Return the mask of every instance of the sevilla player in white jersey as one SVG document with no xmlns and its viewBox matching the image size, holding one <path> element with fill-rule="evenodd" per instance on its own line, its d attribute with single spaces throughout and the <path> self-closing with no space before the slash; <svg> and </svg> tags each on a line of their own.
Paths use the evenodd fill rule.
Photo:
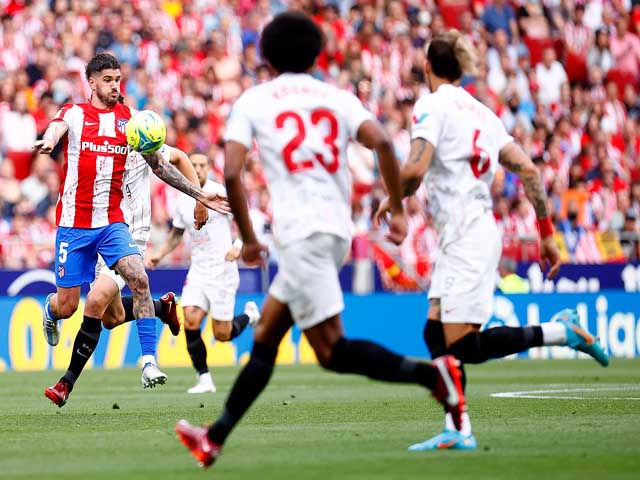
<svg viewBox="0 0 640 480">
<path fill-rule="evenodd" d="M 389 239 L 399 244 L 406 236 L 407 225 L 401 201 L 399 170 L 390 138 L 381 126 L 353 95 L 317 80 L 309 74 L 322 48 L 323 38 L 318 26 L 304 13 L 287 12 L 277 16 L 262 32 L 261 51 L 276 75 L 275 79 L 247 90 L 234 104 L 225 135 L 225 177 L 229 201 L 244 242 L 242 257 L 247 264 L 262 264 L 266 247 L 258 243 L 250 221 L 241 176 L 244 161 L 255 138 L 260 149 L 273 201 L 274 229 L 279 268 L 263 307 L 261 320 L 256 327 L 251 357 L 237 379 L 218 420 L 210 428 L 196 427 L 183 420 L 176 425 L 177 434 L 202 465 L 210 466 L 218 455 L 227 436 L 269 382 L 281 340 L 294 323 L 303 330 L 321 365 L 334 372 L 358 374 L 385 381 L 420 385 L 431 390 L 436 398 L 458 419 L 464 407 L 460 373 L 452 356 L 441 357 L 432 365 L 398 355 L 373 342 L 345 339 L 340 316 L 344 303 L 337 273 L 350 248 L 351 234 L 350 210 L 351 180 L 345 154 L 348 142 L 353 139 L 376 151 L 381 172 L 392 198 Z"/>
<path fill-rule="evenodd" d="M 421 97 L 414 106 L 410 156 L 401 173 L 404 196 L 411 196 L 424 181 L 439 237 L 439 255 L 436 259 L 429 292 L 429 308 L 425 339 L 433 359 L 445 354 L 451 354 L 464 363 L 478 363 L 541 345 L 566 345 L 587 352 L 603 364 L 607 364 L 607 357 L 590 334 L 581 328 L 575 311 L 565 310 L 557 315 L 559 322 L 524 328 L 498 327 L 480 332 L 480 327 L 491 315 L 496 272 L 503 245 L 492 212 L 491 186 L 499 163 L 519 176 L 527 196 L 534 206 L 541 236 L 541 262 L 550 265 L 548 276 L 553 277 L 560 267 L 559 253 L 552 235 L 553 227 L 547 213 L 547 198 L 537 168 L 507 133 L 499 118 L 490 110 L 457 85 L 463 71 L 470 70 L 475 58 L 474 50 L 456 30 L 434 38 L 429 46 L 425 71 L 432 94 Z M 412 446 L 411 450 L 425 450 L 441 448 L 468 449 L 477 447 L 466 412 L 459 432 L 448 413 L 444 432 L 429 440 Z M 381 204 L 376 219 L 386 216 L 392 206 L 391 197 Z"/>
<path fill-rule="evenodd" d="M 98 54 L 88 62 L 85 73 L 93 94 L 90 101 L 84 104 L 63 106 L 47 129 L 42 139 L 33 145 L 41 153 L 49 153 L 59 141 L 63 140 L 65 160 L 63 179 L 57 207 L 56 263 L 55 268 L 57 292 L 46 297 L 43 319 L 43 329 L 47 342 L 54 347 L 59 341 L 58 321 L 72 315 L 78 307 L 81 284 L 92 282 L 98 255 L 126 281 L 135 299 L 135 314 L 141 336 L 147 338 L 146 333 L 155 328 L 154 307 L 139 249 L 132 238 L 124 217 L 122 183 L 128 151 L 125 132 L 126 123 L 133 113 L 129 107 L 119 103 L 121 74 L 118 60 L 110 54 Z M 172 165 L 163 161 L 157 154 L 144 157 L 159 178 L 184 192 L 190 192 L 209 207 L 220 209 L 221 199 L 216 196 L 206 195 L 195 185 L 190 184 Z M 99 316 L 86 311 L 74 349 L 83 351 L 82 359 L 88 358 L 97 344 L 101 329 Z M 151 349 L 151 340 L 146 340 L 142 350 Z"/>
<path fill-rule="evenodd" d="M 187 229 L 191 240 L 191 257 L 190 266 L 181 295 L 181 303 L 184 313 L 184 324 L 187 347 L 193 365 L 198 374 L 198 383 L 186 391 L 190 393 L 216 392 L 216 388 L 207 365 L 207 351 L 201 335 L 201 324 L 210 313 L 212 319 L 212 327 L 215 339 L 219 341 L 229 341 L 241 334 L 248 325 L 255 325 L 259 319 L 259 311 L 257 305 L 251 301 L 246 303 L 243 314 L 234 316 L 235 299 L 240 282 L 238 269 L 236 261 L 239 256 L 242 243 L 238 238 L 232 245 L 231 224 L 231 216 L 213 213 L 201 230 L 195 229 L 193 220 L 194 200 L 186 195 L 180 195 L 177 202 L 172 228 L 166 242 L 149 258 L 148 265 L 152 270 L 168 254 L 177 247 Z M 206 155 L 199 152 L 190 153 L 189 159 L 196 172 L 202 189 L 207 192 L 216 192 L 226 198 L 226 191 L 222 185 L 209 179 L 209 163 Z"/>
</svg>

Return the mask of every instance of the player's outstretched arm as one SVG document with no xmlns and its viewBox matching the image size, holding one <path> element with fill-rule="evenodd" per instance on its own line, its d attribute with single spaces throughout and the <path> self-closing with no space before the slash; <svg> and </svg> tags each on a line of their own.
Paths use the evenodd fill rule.
<svg viewBox="0 0 640 480">
<path fill-rule="evenodd" d="M 532 204 L 536 214 L 541 240 L 541 265 L 544 270 L 548 262 L 550 269 L 547 276 L 552 279 L 557 273 L 560 267 L 560 257 L 558 249 L 553 238 L 553 226 L 547 212 L 547 196 L 538 170 L 531 160 L 516 143 L 511 142 L 500 150 L 499 161 L 503 167 L 519 176 L 524 188 L 527 197 Z"/>
<path fill-rule="evenodd" d="M 170 231 L 169 235 L 166 241 L 159 249 L 159 250 L 150 256 L 147 261 L 147 266 L 150 270 L 154 270 L 157 265 L 162 259 L 176 248 L 182 239 L 184 234 L 185 229 L 179 229 L 174 226 Z"/>
<path fill-rule="evenodd" d="M 229 205 L 225 198 L 213 193 L 206 193 L 199 187 L 193 184 L 169 162 L 165 161 L 159 153 L 155 153 L 143 156 L 145 160 L 149 165 L 157 176 L 166 183 L 202 203 L 208 208 L 223 214 L 230 213 Z"/>
<path fill-rule="evenodd" d="M 256 266 L 264 264 L 264 255 L 267 251 L 266 247 L 258 242 L 257 238 L 250 219 L 243 182 L 241 177 L 245 159 L 248 153 L 248 149 L 241 143 L 234 141 L 227 141 L 225 145 L 225 184 L 230 206 L 236 222 L 243 242 L 242 251 L 242 257 L 244 262 L 250 266 Z"/>
<path fill-rule="evenodd" d="M 199 180 L 197 174 L 186 153 L 178 148 L 170 147 L 170 163 L 176 167 L 192 184 L 199 186 Z M 194 226 L 196 230 L 200 230 L 206 223 L 208 219 L 208 210 L 201 202 L 196 202 L 194 210 Z"/>
<path fill-rule="evenodd" d="M 413 195 L 419 187 L 422 180 L 431 163 L 433 157 L 434 149 L 432 144 L 423 138 L 417 138 L 412 141 L 409 156 L 407 161 L 400 172 L 400 183 L 401 195 L 405 197 Z M 390 197 L 382 202 L 374 217 L 374 221 L 378 224 L 383 220 L 391 209 Z"/>
<path fill-rule="evenodd" d="M 39 153 L 45 154 L 50 153 L 59 141 L 68 131 L 68 124 L 64 121 L 58 120 L 50 123 L 41 140 L 36 141 L 31 148 Z"/>
<path fill-rule="evenodd" d="M 399 246 L 407 235 L 407 225 L 402 202 L 403 197 L 400 179 L 400 169 L 394 151 L 393 143 L 385 130 L 378 122 L 371 120 L 365 120 L 359 128 L 357 134 L 357 140 L 365 146 L 376 151 L 378 158 L 379 167 L 389 195 L 388 199 L 389 209 L 391 216 L 388 221 L 389 227 L 388 239 Z"/>
</svg>

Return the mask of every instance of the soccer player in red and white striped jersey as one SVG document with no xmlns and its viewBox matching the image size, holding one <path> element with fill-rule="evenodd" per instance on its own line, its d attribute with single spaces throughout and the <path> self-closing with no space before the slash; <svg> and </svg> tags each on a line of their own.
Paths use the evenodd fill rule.
<svg viewBox="0 0 640 480">
<path fill-rule="evenodd" d="M 155 329 L 154 306 L 140 252 L 126 224 L 122 205 L 123 197 L 122 184 L 128 150 L 125 132 L 126 124 L 135 111 L 119 102 L 121 74 L 118 60 L 110 54 L 101 53 L 89 60 L 85 73 L 93 95 L 87 103 L 63 106 L 47 129 L 42 139 L 34 144 L 34 148 L 41 153 L 49 153 L 59 141 L 63 141 L 65 160 L 63 179 L 57 207 L 56 261 L 55 268 L 57 292 L 47 297 L 43 319 L 43 329 L 48 343 L 53 346 L 59 342 L 58 320 L 71 317 L 78 307 L 81 284 L 93 281 L 98 254 L 126 281 L 134 296 L 134 311 L 140 333 Z M 157 176 L 174 187 L 192 196 L 208 207 L 226 213 L 226 205 L 219 196 L 204 193 L 197 185 L 193 185 L 168 162 L 159 155 L 148 155 L 144 158 Z M 83 351 L 83 358 L 88 358 L 96 347 L 101 329 L 100 316 L 86 311 L 73 349 Z"/>
</svg>

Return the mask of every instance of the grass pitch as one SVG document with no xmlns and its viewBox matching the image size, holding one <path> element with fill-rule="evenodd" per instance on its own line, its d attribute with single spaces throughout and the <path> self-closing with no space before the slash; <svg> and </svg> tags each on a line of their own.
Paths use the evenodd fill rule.
<svg viewBox="0 0 640 480">
<path fill-rule="evenodd" d="M 57 380 L 60 372 L 0 373 L 0 479 L 187 479 L 210 478 L 237 479 L 409 479 L 418 478 L 483 479 L 638 479 L 640 474 L 640 360 L 615 360 L 607 370 L 590 361 L 501 361 L 468 368 L 470 412 L 479 447 L 476 451 L 407 452 L 406 447 L 442 430 L 442 410 L 420 388 L 376 383 L 353 376 L 340 376 L 324 372 L 316 367 L 278 367 L 268 388 L 230 438 L 216 466 L 202 472 L 172 432 L 176 419 L 185 418 L 192 422 L 208 422 L 217 415 L 238 369 L 220 368 L 213 370 L 219 393 L 193 396 L 184 392 L 195 380 L 191 369 L 168 369 L 169 384 L 150 391 L 141 389 L 138 369 L 86 371 L 64 408 L 55 408 L 43 395 L 43 389 Z M 492 398 L 495 392 L 516 392 L 516 398 Z M 518 398 L 524 395 L 556 398 Z"/>
</svg>

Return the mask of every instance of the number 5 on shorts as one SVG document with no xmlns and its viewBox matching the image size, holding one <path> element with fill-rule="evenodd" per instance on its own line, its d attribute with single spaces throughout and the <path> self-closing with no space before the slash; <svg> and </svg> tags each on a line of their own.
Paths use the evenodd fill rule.
<svg viewBox="0 0 640 480">
<path fill-rule="evenodd" d="M 59 247 L 59 255 L 58 259 L 59 263 L 63 264 L 66 262 L 67 258 L 67 253 L 68 255 L 67 249 L 69 245 L 68 242 L 60 242 Z"/>
</svg>

